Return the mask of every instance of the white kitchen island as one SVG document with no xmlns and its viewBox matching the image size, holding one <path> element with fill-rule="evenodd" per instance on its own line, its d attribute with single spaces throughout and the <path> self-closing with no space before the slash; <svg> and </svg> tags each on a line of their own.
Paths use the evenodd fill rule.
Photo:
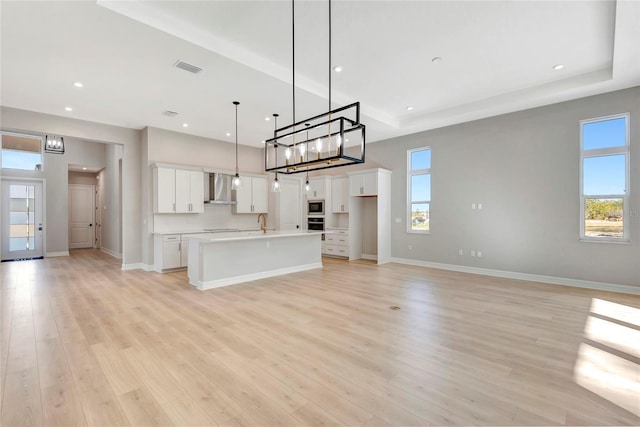
<svg viewBox="0 0 640 427">
<path fill-rule="evenodd" d="M 202 290 L 231 285 L 264 278 L 319 268 L 322 268 L 321 247 L 321 232 L 292 231 L 245 232 L 221 233 L 202 238 L 192 236 L 189 240 L 188 275 L 190 284 Z"/>
</svg>

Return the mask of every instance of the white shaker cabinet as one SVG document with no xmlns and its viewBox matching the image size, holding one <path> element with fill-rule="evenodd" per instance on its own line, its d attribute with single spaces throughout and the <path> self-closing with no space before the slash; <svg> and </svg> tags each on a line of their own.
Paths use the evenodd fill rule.
<svg viewBox="0 0 640 427">
<path fill-rule="evenodd" d="M 350 189 L 349 194 L 354 197 L 361 196 L 376 196 L 378 193 L 378 174 L 375 172 L 370 172 L 368 173 L 364 173 L 354 174 L 356 173 L 350 175 Z"/>
<path fill-rule="evenodd" d="M 326 199 L 327 195 L 328 178 L 323 176 L 324 177 L 316 177 L 309 179 L 309 189 L 306 195 L 308 200 L 321 199 Z"/>
<path fill-rule="evenodd" d="M 349 177 L 341 177 L 339 178 L 334 178 L 332 181 L 332 190 L 331 188 L 332 196 L 331 200 L 332 202 L 332 213 L 349 213 Z"/>
<path fill-rule="evenodd" d="M 234 213 L 268 213 L 268 181 L 266 177 L 248 177 L 241 177 L 242 183 L 241 187 L 234 192 L 234 199 L 237 203 L 234 207 Z"/>
<path fill-rule="evenodd" d="M 202 171 L 188 170 L 160 166 L 153 168 L 153 185 L 154 213 L 200 213 L 204 212 L 204 175 Z"/>
<path fill-rule="evenodd" d="M 181 235 L 166 235 L 162 237 L 162 255 L 161 257 L 162 263 L 159 268 L 160 271 L 170 269 L 182 267 L 181 252 Z"/>
<path fill-rule="evenodd" d="M 175 169 L 171 168 L 158 167 L 153 169 L 154 205 L 154 213 L 175 213 Z"/>
<path fill-rule="evenodd" d="M 176 169 L 175 173 L 176 177 L 176 213 L 200 213 L 204 212 L 204 173 L 199 171 L 184 170 Z"/>
</svg>

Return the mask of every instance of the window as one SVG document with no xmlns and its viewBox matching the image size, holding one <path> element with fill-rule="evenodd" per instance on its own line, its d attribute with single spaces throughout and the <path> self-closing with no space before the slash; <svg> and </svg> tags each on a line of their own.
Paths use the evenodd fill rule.
<svg viewBox="0 0 640 427">
<path fill-rule="evenodd" d="M 629 241 L 628 227 L 625 227 L 625 211 L 628 207 L 629 163 L 629 114 L 612 116 L 581 121 L 581 201 L 581 238 L 586 240 L 605 241 Z"/>
<path fill-rule="evenodd" d="M 408 194 L 407 198 L 408 202 L 408 221 L 407 232 L 428 233 L 430 229 L 430 212 L 431 190 L 431 148 L 424 147 L 407 151 L 407 157 L 408 165 L 407 182 Z"/>
<path fill-rule="evenodd" d="M 41 169 L 42 165 L 42 138 L 28 135 L 23 135 L 7 133 L 1 133 L 2 158 L 2 169 L 14 169 L 35 171 Z"/>
</svg>

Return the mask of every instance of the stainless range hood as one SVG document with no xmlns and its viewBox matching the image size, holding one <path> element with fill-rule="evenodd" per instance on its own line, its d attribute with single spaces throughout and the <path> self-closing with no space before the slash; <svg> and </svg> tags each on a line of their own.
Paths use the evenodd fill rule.
<svg viewBox="0 0 640 427">
<path fill-rule="evenodd" d="M 217 173 L 209 173 L 209 199 L 204 201 L 207 204 L 213 204 L 234 205 L 238 203 L 232 200 L 231 193 L 232 175 Z"/>
</svg>

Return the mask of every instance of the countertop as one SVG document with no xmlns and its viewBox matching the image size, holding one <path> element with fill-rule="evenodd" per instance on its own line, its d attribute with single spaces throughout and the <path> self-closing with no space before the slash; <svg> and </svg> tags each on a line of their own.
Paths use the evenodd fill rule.
<svg viewBox="0 0 640 427">
<path fill-rule="evenodd" d="M 199 240 L 203 243 L 211 242 L 212 243 L 226 241 L 249 240 L 273 238 L 294 237 L 299 237 L 313 235 L 319 235 L 324 232 L 318 231 L 283 230 L 268 230 L 266 234 L 259 230 L 257 231 L 244 231 L 236 232 L 218 233 L 214 236 L 210 237 L 193 237 L 194 240 Z"/>
<path fill-rule="evenodd" d="M 260 231 L 260 228 L 244 229 L 228 229 L 201 229 L 193 230 L 171 231 L 154 232 L 151 234 L 158 235 L 173 235 L 177 234 L 184 235 L 190 234 L 221 233 L 249 232 Z M 273 231 L 275 229 L 267 229 Z"/>
</svg>

